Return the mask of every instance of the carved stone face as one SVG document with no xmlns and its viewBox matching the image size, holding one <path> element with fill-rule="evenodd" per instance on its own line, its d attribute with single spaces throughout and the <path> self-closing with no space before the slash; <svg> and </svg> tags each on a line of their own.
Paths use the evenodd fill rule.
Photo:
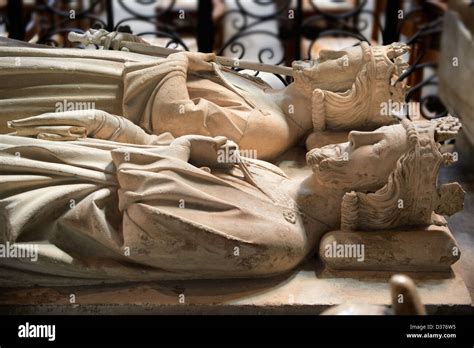
<svg viewBox="0 0 474 348">
<path fill-rule="evenodd" d="M 384 70 L 378 65 L 376 69 L 388 71 L 388 75 L 393 74 L 396 79 L 407 66 L 399 57 L 407 52 L 409 48 L 405 44 L 395 43 L 385 46 L 368 46 L 365 42 L 360 45 L 351 47 L 341 50 L 321 50 L 318 60 L 300 61 L 296 61 L 292 64 L 295 71 L 295 81 L 309 90 L 313 90 L 318 88 L 335 92 L 344 92 L 351 88 L 358 74 L 361 70 L 363 65 L 372 60 L 375 54 L 378 64 L 384 63 Z M 387 83 L 391 82 L 387 79 Z"/>
<path fill-rule="evenodd" d="M 377 190 L 385 184 L 390 174 L 395 168 L 397 161 L 408 149 L 406 132 L 403 126 L 399 124 L 391 126 L 386 126 L 370 132 L 353 131 L 349 133 L 348 142 L 327 146 L 310 151 L 307 156 L 308 163 L 312 166 L 316 176 L 324 185 L 348 190 L 371 191 Z"/>
<path fill-rule="evenodd" d="M 337 51 L 331 50 L 321 50 L 320 56 L 317 60 L 297 61 L 293 63 L 293 68 L 298 71 L 302 71 L 302 80 L 312 84 L 311 89 L 317 88 L 326 89 L 336 92 L 342 92 L 350 88 L 354 82 L 356 77 L 364 62 L 363 57 L 363 51 L 360 45 Z"/>
</svg>

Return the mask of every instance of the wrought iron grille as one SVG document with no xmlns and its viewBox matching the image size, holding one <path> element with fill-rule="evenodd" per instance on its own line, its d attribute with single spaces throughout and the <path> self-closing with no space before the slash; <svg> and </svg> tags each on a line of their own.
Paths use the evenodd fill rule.
<svg viewBox="0 0 474 348">
<path fill-rule="evenodd" d="M 369 8 L 367 0 L 244 0 L 207 0 L 187 1 L 189 8 L 183 8 L 183 2 L 178 0 L 77 0 L 73 1 L 45 0 L 24 1 L 20 0 L 8 0 L 7 9 L 0 9 L 0 24 L 5 21 L 10 38 L 29 40 L 54 46 L 67 46 L 66 33 L 73 31 L 81 33 L 91 27 L 119 31 L 133 32 L 138 35 L 162 38 L 162 45 L 191 50 L 184 37 L 194 38 L 200 51 L 207 52 L 213 51 L 220 55 L 227 55 L 245 59 L 250 47 L 254 53 L 252 58 L 264 63 L 279 64 L 289 64 L 294 60 L 315 58 L 315 48 L 320 39 L 329 37 L 352 38 L 356 41 L 387 44 L 396 41 L 405 41 L 411 46 L 410 67 L 400 79 L 407 79 L 412 86 L 407 95 L 407 101 L 420 100 L 422 114 L 428 118 L 446 115 L 446 110 L 435 93 L 422 94 L 420 90 L 436 84 L 436 61 L 431 59 L 430 52 L 438 47 L 443 11 L 434 1 L 427 2 L 420 0 L 404 1 L 400 0 L 376 1 L 374 6 Z M 348 3 L 347 9 L 328 8 L 327 3 Z M 427 77 L 422 76 L 427 67 L 433 68 L 433 73 Z M 137 29 L 139 23 L 146 24 L 149 30 Z M 277 29 L 269 31 L 266 25 L 270 22 Z M 280 80 L 286 84 L 289 80 L 279 75 Z M 117 15 L 118 10 L 125 15 L 119 19 Z M 274 49 L 280 45 L 282 50 Z M 222 35 L 227 30 L 230 34 Z"/>
</svg>

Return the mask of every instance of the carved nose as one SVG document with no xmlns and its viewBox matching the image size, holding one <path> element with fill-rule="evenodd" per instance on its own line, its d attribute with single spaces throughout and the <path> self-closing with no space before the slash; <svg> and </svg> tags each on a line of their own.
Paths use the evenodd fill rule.
<svg viewBox="0 0 474 348">
<path fill-rule="evenodd" d="M 379 132 L 369 132 L 355 131 L 351 131 L 349 134 L 348 138 L 350 142 L 350 147 L 353 149 L 363 146 L 368 145 L 372 145 L 380 141 L 383 137 L 383 133 Z"/>
</svg>

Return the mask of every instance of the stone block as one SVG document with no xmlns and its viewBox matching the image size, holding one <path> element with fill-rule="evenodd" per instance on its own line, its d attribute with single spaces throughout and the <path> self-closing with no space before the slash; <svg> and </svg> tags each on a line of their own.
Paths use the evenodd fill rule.
<svg viewBox="0 0 474 348">
<path fill-rule="evenodd" d="M 425 229 L 411 229 L 388 231 L 332 231 L 324 235 L 321 241 L 319 252 L 322 260 L 330 269 L 345 270 L 399 271 L 408 271 L 449 272 L 450 268 L 460 257 L 460 251 L 451 233 L 447 227 L 431 225 Z"/>
</svg>

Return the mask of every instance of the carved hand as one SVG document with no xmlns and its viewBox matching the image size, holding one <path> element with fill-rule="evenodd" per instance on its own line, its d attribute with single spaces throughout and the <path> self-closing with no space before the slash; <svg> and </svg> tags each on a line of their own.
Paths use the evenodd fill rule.
<svg viewBox="0 0 474 348">
<path fill-rule="evenodd" d="M 213 71 L 213 67 L 211 63 L 216 61 L 216 56 L 214 53 L 210 53 L 192 52 L 184 51 L 182 52 L 174 53 L 168 56 L 169 59 L 173 59 L 186 60 L 187 58 L 188 64 L 188 71 L 192 71 L 196 72 L 203 71 Z"/>
<path fill-rule="evenodd" d="M 16 131 L 16 135 L 21 136 L 34 136 L 40 139 L 56 141 L 69 141 L 87 137 L 109 140 L 134 144 L 147 144 L 151 142 L 150 136 L 139 127 L 123 117 L 112 115 L 104 111 L 92 109 L 94 110 L 84 110 L 49 113 L 8 122 L 8 126 Z"/>
<path fill-rule="evenodd" d="M 238 145 L 223 136 L 210 137 L 198 135 L 187 135 L 180 137 L 173 141 L 172 145 L 177 145 L 184 146 L 189 148 L 189 161 L 198 166 L 221 167 L 230 167 L 234 165 L 233 157 L 238 149 Z"/>
</svg>

